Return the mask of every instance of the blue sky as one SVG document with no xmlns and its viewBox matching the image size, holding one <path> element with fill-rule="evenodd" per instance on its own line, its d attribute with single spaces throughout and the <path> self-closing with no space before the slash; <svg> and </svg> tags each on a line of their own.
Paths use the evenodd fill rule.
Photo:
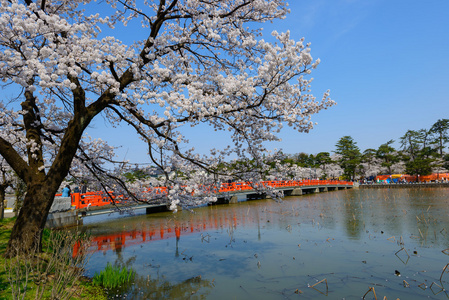
<svg viewBox="0 0 449 300">
<path fill-rule="evenodd" d="M 315 115 L 312 120 L 319 123 L 310 133 L 298 133 L 286 128 L 282 134 L 283 142 L 270 144 L 271 148 L 282 148 L 286 154 L 304 152 L 313 154 L 324 151 L 331 152 L 335 150 L 335 145 L 341 137 L 348 135 L 354 139 L 362 151 L 368 148 L 375 148 L 392 139 L 397 141 L 408 130 L 429 129 L 438 119 L 449 118 L 449 0 L 432 0 L 426 1 L 406 0 L 290 0 L 291 13 L 286 19 L 263 25 L 267 35 L 273 30 L 280 32 L 290 30 L 292 39 L 298 40 L 302 37 L 311 44 L 312 57 L 321 59 L 321 63 L 313 73 L 312 93 L 319 99 L 326 90 L 330 88 L 331 98 L 339 104 Z M 96 137 L 101 137 L 122 148 L 117 152 L 120 159 L 126 158 L 134 162 L 147 162 L 145 145 L 125 128 L 118 130 L 104 127 L 101 120 L 97 120 L 95 127 L 87 131 Z M 198 129 L 189 141 L 201 153 L 206 153 L 209 148 L 223 146 L 225 139 L 221 136 Z"/>
</svg>

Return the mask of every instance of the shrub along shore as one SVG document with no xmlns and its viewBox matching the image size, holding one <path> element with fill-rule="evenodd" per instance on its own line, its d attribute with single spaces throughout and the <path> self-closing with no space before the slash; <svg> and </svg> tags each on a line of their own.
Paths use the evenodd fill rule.
<svg viewBox="0 0 449 300">
<path fill-rule="evenodd" d="M 43 244 L 47 243 L 47 247 L 43 247 L 43 253 L 30 257 L 5 259 L 4 255 L 16 217 L 0 220 L 0 299 L 4 300 L 14 299 L 14 295 L 23 294 L 23 287 L 26 287 L 26 295 L 25 299 L 49 299 L 54 298 L 61 277 L 70 272 L 72 266 L 64 266 L 60 265 L 49 271 L 48 265 L 52 262 L 55 264 L 54 253 L 59 251 L 52 251 L 51 245 L 57 245 L 54 240 L 48 240 L 53 233 L 49 231 L 44 234 L 46 240 Z M 100 286 L 94 285 L 91 279 L 81 276 L 72 283 L 62 287 L 63 291 L 59 291 L 59 295 L 65 295 L 62 297 L 56 297 L 62 299 L 107 299 L 105 291 Z M 57 269 L 64 269 L 65 274 L 59 275 Z M 23 268 L 17 268 L 18 262 L 19 261 Z M 16 287 L 22 287 L 20 291 Z"/>
</svg>

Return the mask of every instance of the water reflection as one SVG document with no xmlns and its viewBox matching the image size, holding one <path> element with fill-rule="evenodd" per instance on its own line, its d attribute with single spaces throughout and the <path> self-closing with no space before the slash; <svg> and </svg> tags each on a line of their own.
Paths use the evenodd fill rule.
<svg viewBox="0 0 449 300">
<path fill-rule="evenodd" d="M 185 280 L 177 284 L 172 283 L 164 277 L 150 278 L 149 276 L 146 278 L 142 276 L 137 276 L 134 281 L 134 288 L 130 288 L 130 286 L 126 286 L 108 291 L 107 292 L 109 298 L 147 299 L 189 299 L 200 289 L 204 290 L 207 288 L 212 288 L 213 284 L 208 280 L 204 280 L 199 276 L 193 277 Z M 203 292 L 203 297 L 205 296 Z"/>
<path fill-rule="evenodd" d="M 109 222 L 93 223 L 85 227 L 94 236 L 91 251 L 95 251 L 88 265 L 88 276 L 102 270 L 108 262 L 132 267 L 138 275 L 132 285 L 110 293 L 111 297 L 118 295 L 134 299 L 218 299 L 241 298 L 275 299 L 296 298 L 300 294 L 302 299 L 359 299 L 374 287 L 378 298 L 421 299 L 425 297 L 437 299 L 449 299 L 444 287 L 448 285 L 449 275 L 441 271 L 449 261 L 448 239 L 449 221 L 448 191 L 444 189 L 387 189 L 383 190 L 350 190 L 291 197 L 280 203 L 267 200 L 244 202 L 238 204 L 197 208 L 195 212 L 163 213 L 116 219 Z"/>
</svg>

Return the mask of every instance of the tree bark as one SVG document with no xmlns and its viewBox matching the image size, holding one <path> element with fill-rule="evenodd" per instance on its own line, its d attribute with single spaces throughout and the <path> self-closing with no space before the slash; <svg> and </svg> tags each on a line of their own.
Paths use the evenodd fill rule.
<svg viewBox="0 0 449 300">
<path fill-rule="evenodd" d="M 0 220 L 3 220 L 4 218 L 4 210 L 5 192 L 5 188 L 2 186 L 0 186 Z"/>
<path fill-rule="evenodd" d="M 12 230 L 11 236 L 9 240 L 5 257 L 12 257 L 19 253 L 32 251 L 34 249 L 41 250 L 41 245 L 42 230 L 45 225 L 49 211 L 54 199 L 57 188 L 52 188 L 43 184 L 35 184 L 28 187 L 24 202 Z"/>
<path fill-rule="evenodd" d="M 94 116 L 100 112 L 107 105 L 103 102 L 103 106 L 97 103 L 91 113 L 87 116 L 76 111 L 74 117 L 69 123 L 63 138 L 58 152 L 47 174 L 40 169 L 43 165 L 42 150 L 36 154 L 39 159 L 34 161 L 33 155 L 29 154 L 29 166 L 16 154 L 8 142 L 0 140 L 0 151 L 3 145 L 4 153 L 8 154 L 7 159 L 8 163 L 21 172 L 16 172 L 21 175 L 20 177 L 27 185 L 25 198 L 23 204 L 13 228 L 6 252 L 6 256 L 10 257 L 19 252 L 27 253 L 36 249 L 41 250 L 40 246 L 42 234 L 48 215 L 56 193 L 60 185 L 68 173 L 84 130 L 88 125 Z M 41 142 L 38 138 L 30 139 Z M 80 110 L 85 110 L 82 104 Z M 84 101 L 83 94 L 80 101 Z M 37 153 L 32 151 L 28 150 L 29 153 Z"/>
</svg>

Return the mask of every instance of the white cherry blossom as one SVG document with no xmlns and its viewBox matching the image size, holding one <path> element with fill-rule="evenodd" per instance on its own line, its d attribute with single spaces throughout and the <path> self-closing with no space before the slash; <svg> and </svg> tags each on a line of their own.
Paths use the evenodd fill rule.
<svg viewBox="0 0 449 300">
<path fill-rule="evenodd" d="M 304 39 L 292 40 L 289 33 L 272 32 L 273 42 L 266 41 L 258 24 L 284 18 L 289 12 L 284 0 L 225 0 L 209 1 L 195 0 L 123 1 L 109 0 L 97 2 L 88 0 L 0 0 L 0 76 L 2 84 L 15 92 L 14 96 L 2 99 L 1 112 L 0 154 L 26 183 L 29 192 L 18 220 L 30 219 L 32 209 L 38 212 L 22 228 L 14 227 L 12 239 L 22 238 L 25 231 L 36 232 L 46 218 L 54 195 L 75 161 L 84 160 L 87 169 L 112 155 L 103 142 L 83 141 L 83 136 L 94 118 L 106 118 L 113 126 L 130 125 L 147 145 L 151 163 L 167 173 L 166 182 L 159 182 L 173 189 L 167 196 L 172 205 L 194 205 L 198 199 L 209 201 L 215 198 L 199 187 L 236 176 L 255 181 L 263 179 L 267 171 L 265 141 L 278 141 L 277 133 L 286 125 L 300 132 L 307 132 L 313 128 L 312 115 L 333 105 L 328 92 L 318 99 L 310 93 L 311 73 L 318 65 Z M 196 154 L 181 126 L 194 126 L 207 124 L 218 133 L 230 132 L 229 148 L 212 150 L 210 157 Z M 222 164 L 234 158 L 247 165 L 241 170 L 232 170 Z M 193 187 L 195 197 L 185 197 L 184 186 Z M 167 175 L 173 170 L 184 175 L 174 178 Z M 137 189 L 123 187 L 129 192 Z M 20 149 L 26 149 L 24 156 Z"/>
</svg>

